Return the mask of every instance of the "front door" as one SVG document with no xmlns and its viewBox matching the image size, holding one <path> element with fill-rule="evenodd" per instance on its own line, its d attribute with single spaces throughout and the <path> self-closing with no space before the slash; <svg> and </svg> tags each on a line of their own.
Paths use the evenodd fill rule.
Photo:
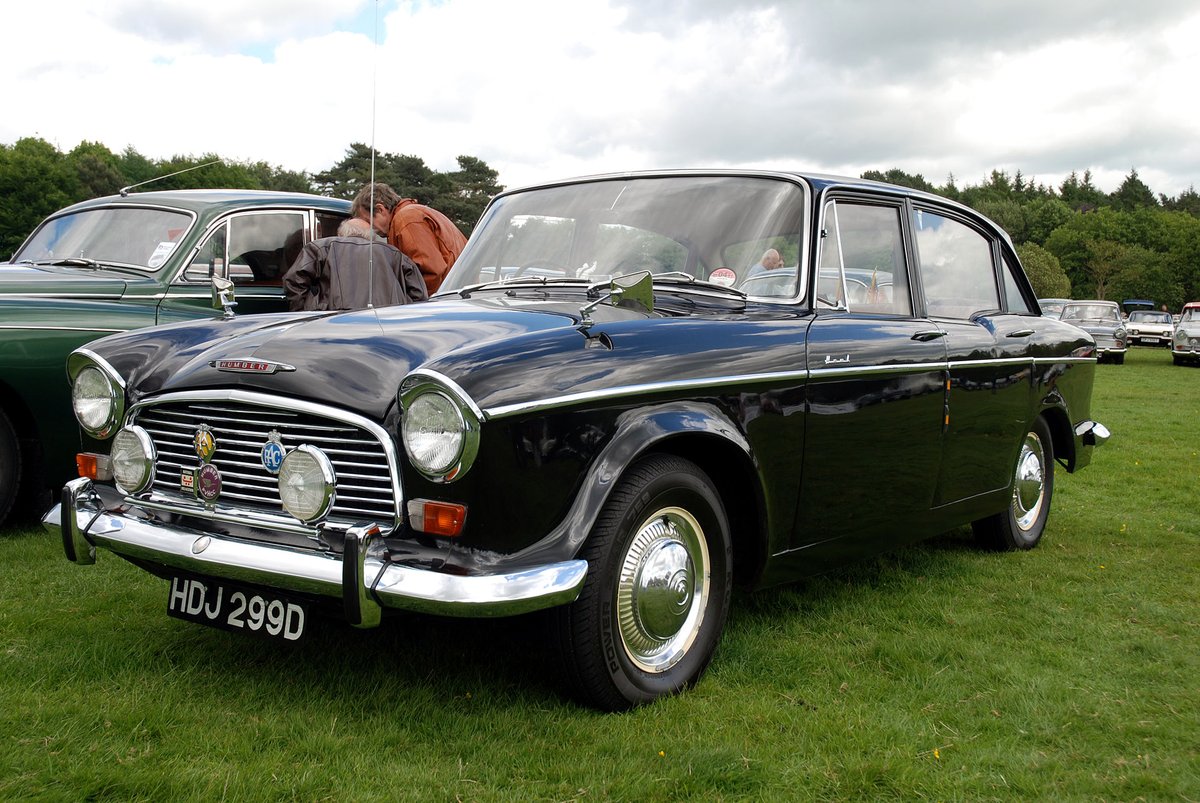
<svg viewBox="0 0 1200 803">
<path fill-rule="evenodd" d="M 892 202 L 847 198 L 828 202 L 824 208 L 817 276 L 813 290 L 817 315 L 808 332 L 807 363 L 810 374 L 802 483 L 794 545 L 807 550 L 814 563 L 838 562 L 913 539 L 917 534 L 896 523 L 920 521 L 931 507 L 938 474 L 944 413 L 946 356 L 942 329 L 915 314 L 909 283 L 908 257 L 902 234 L 902 205 Z"/>
</svg>

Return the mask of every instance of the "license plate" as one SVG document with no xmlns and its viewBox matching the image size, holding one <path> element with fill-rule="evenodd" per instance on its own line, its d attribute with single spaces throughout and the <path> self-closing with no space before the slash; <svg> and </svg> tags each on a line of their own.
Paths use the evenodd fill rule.
<svg viewBox="0 0 1200 803">
<path fill-rule="evenodd" d="M 231 631 L 248 633 L 266 638 L 292 642 L 297 641 L 304 635 L 308 616 L 307 606 L 301 602 L 261 591 L 217 581 L 178 577 L 171 580 L 168 602 L 168 614 L 174 617 Z"/>
</svg>

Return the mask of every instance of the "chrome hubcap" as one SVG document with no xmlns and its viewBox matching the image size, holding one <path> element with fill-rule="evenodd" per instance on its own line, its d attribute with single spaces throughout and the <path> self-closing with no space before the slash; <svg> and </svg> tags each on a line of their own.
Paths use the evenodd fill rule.
<svg viewBox="0 0 1200 803">
<path fill-rule="evenodd" d="M 703 531 L 696 519 L 684 509 L 673 507 L 657 511 L 642 524 L 633 538 L 622 564 L 617 591 L 617 616 L 621 639 L 627 655 L 640 669 L 649 672 L 665 672 L 686 654 L 700 629 L 710 589 L 710 562 Z"/>
<path fill-rule="evenodd" d="M 1016 467 L 1012 506 L 1017 526 L 1023 531 L 1028 531 L 1039 517 L 1045 498 L 1045 454 L 1042 442 L 1037 434 L 1031 432 L 1026 435 Z"/>
</svg>

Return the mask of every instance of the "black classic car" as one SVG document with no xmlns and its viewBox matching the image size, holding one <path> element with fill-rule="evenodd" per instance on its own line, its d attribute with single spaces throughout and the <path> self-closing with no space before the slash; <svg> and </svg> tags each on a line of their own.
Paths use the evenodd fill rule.
<svg viewBox="0 0 1200 803">
<path fill-rule="evenodd" d="M 210 282 L 215 276 L 235 283 L 240 313 L 287 311 L 281 278 L 307 241 L 332 234 L 349 213 L 349 202 L 309 194 L 244 190 L 177 190 L 118 194 L 74 204 L 47 217 L 6 263 L 0 264 L 0 524 L 14 504 L 31 512 L 44 512 L 43 491 L 75 476 L 75 459 L 80 443 L 68 393 L 60 378 L 69 353 L 78 346 L 104 335 L 162 323 L 213 317 Z"/>
<path fill-rule="evenodd" d="M 996 226 L 964 206 L 892 185 L 790 173 L 709 171 L 624 174 L 547 184 L 495 197 L 439 293 L 427 303 L 335 314 L 266 315 L 168 326 L 104 338 L 74 352 L 69 363 L 75 409 L 88 443 L 85 476 L 68 483 L 45 524 L 61 533 L 68 558 L 85 565 L 106 549 L 167 580 L 167 612 L 184 619 L 287 641 L 302 637 L 318 610 L 333 611 L 357 627 L 374 627 L 389 608 L 468 616 L 505 615 L 546 608 L 574 690 L 592 706 L 617 710 L 678 691 L 698 680 L 719 642 L 735 582 L 757 587 L 783 582 L 969 523 L 983 544 L 996 549 L 1030 549 L 1046 531 L 1057 467 L 1078 471 L 1109 433 L 1089 416 L 1096 347 L 1086 331 L 1043 317 L 1009 240 Z M 755 267 L 770 248 L 782 263 L 766 282 Z"/>
</svg>

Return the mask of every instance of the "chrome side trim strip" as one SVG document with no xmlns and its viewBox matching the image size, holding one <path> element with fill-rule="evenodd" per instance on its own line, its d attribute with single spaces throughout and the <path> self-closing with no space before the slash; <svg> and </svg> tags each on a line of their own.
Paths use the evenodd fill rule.
<svg viewBox="0 0 1200 803">
<path fill-rule="evenodd" d="M 67 331 L 109 333 L 118 333 L 128 331 L 124 329 L 99 328 L 83 327 L 57 326 L 31 325 L 22 325 L 0 324 L 0 330 L 54 331 L 58 332 Z"/>
<path fill-rule="evenodd" d="M 600 400 L 631 395 L 692 390 L 701 388 L 750 383 L 793 380 L 807 380 L 812 372 L 806 370 L 670 381 L 621 386 L 569 394 L 537 400 L 487 408 L 482 411 L 483 420 L 489 420 L 561 407 L 585 401 Z"/>
<path fill-rule="evenodd" d="M 702 378 L 621 386 L 592 391 L 585 391 L 523 402 L 486 408 L 482 413 L 482 421 L 557 408 L 579 403 L 633 395 L 712 388 L 747 383 L 797 380 L 804 381 L 851 376 L 863 376 L 925 372 L 933 370 L 948 370 L 999 365 L 1037 365 L 1071 363 L 1096 363 L 1096 357 L 1038 357 L 1034 358 L 999 358 L 991 360 L 913 363 L 893 365 L 868 365 L 840 368 L 817 368 L 806 370 Z M 435 372 L 419 368 L 414 374 L 423 373 L 450 384 L 448 380 Z"/>
</svg>

